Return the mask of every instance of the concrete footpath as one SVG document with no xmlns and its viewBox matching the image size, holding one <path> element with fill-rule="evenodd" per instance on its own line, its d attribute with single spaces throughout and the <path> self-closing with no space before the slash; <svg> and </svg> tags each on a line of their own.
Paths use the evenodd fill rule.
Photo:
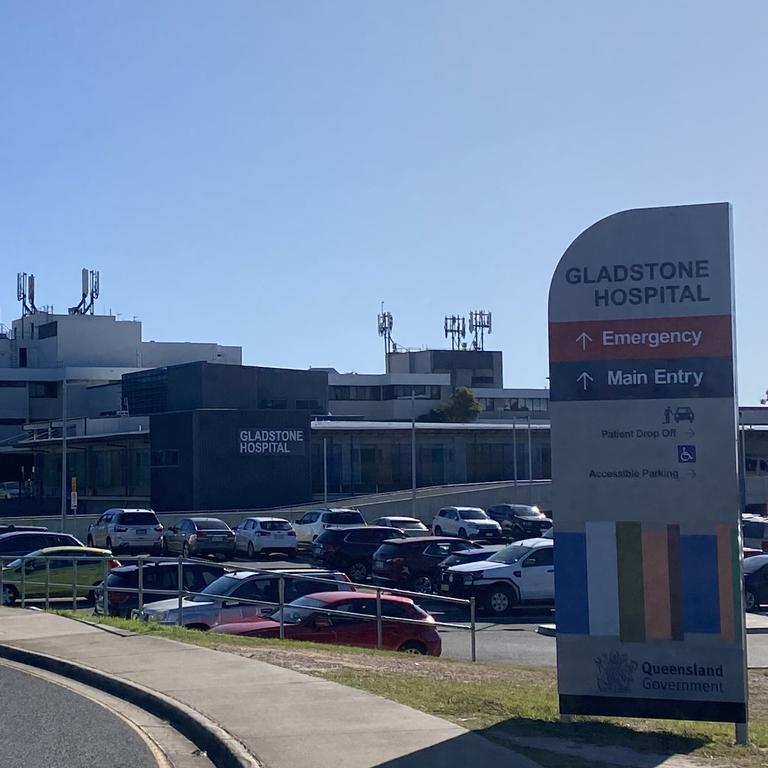
<svg viewBox="0 0 768 768">
<path fill-rule="evenodd" d="M 90 685 L 112 681 L 113 686 L 130 688 L 162 708 L 172 725 L 177 716 L 194 732 L 205 731 L 209 754 L 219 765 L 282 768 L 429 768 L 499 768 L 538 768 L 532 761 L 448 722 L 369 693 L 237 655 L 192 646 L 170 640 L 100 628 L 43 612 L 0 607 L 0 655 L 24 662 L 26 652 L 45 655 L 37 659 L 53 672 L 62 672 L 71 662 L 70 673 L 92 674 Z M 98 738 L 82 723 L 83 738 Z M 220 761 L 213 756 L 218 746 L 223 748 Z"/>
</svg>

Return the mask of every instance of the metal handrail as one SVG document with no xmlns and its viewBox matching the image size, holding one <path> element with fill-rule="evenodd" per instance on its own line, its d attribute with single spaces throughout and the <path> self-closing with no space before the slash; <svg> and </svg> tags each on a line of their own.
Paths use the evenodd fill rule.
<svg viewBox="0 0 768 768">
<path fill-rule="evenodd" d="M 41 558 L 27 556 L 8 558 L 0 557 L 0 603 L 5 603 L 5 586 L 8 582 L 4 563 L 21 561 L 20 578 L 12 581 L 14 590 L 18 592 L 22 609 L 27 606 L 29 586 L 45 586 L 45 609 L 50 607 L 51 587 L 71 587 L 73 607 L 77 604 L 79 591 L 94 592 L 94 604 L 100 603 L 105 616 L 109 616 L 109 561 L 116 559 L 111 555 L 84 554 L 79 555 L 55 556 L 45 559 L 45 580 L 31 579 L 27 573 L 26 562 Z M 201 596 L 214 601 L 225 602 L 232 599 L 241 604 L 275 608 L 279 611 L 279 638 L 285 639 L 284 607 L 291 604 L 285 602 L 285 578 L 338 586 L 340 581 L 316 576 L 265 569 L 230 567 L 231 572 L 245 572 L 278 577 L 278 602 L 184 590 L 183 571 L 185 564 L 210 564 L 209 561 L 191 558 L 171 557 L 138 556 L 123 558 L 123 563 L 133 561 L 137 564 L 138 587 L 121 587 L 111 591 L 138 595 L 139 615 L 144 609 L 144 568 L 146 564 L 167 562 L 178 564 L 177 589 L 151 589 L 152 595 L 165 595 L 178 598 L 176 624 L 183 627 L 184 599 Z M 358 591 L 376 593 L 376 616 L 323 608 L 311 608 L 312 612 L 377 622 L 377 649 L 383 649 L 383 624 L 390 623 L 424 625 L 423 620 L 389 616 L 382 612 L 382 595 L 397 595 L 467 606 L 470 613 L 470 625 L 432 620 L 430 626 L 470 631 L 471 659 L 476 662 L 476 607 L 474 598 L 463 599 L 352 582 L 343 582 Z M 78 562 L 102 563 L 102 581 L 96 584 L 77 583 Z M 51 581 L 50 559 L 72 561 L 73 567 L 72 582 Z"/>
</svg>

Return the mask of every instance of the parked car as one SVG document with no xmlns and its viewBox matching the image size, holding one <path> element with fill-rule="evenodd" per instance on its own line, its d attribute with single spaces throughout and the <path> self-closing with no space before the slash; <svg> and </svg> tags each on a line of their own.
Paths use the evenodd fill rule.
<svg viewBox="0 0 768 768">
<path fill-rule="evenodd" d="M 295 557 L 297 550 L 297 537 L 289 522 L 285 519 L 272 517 L 249 517 L 242 521 L 235 530 L 235 553 L 245 553 L 249 558 L 253 559 L 257 553 L 267 555 L 280 551 L 289 557 Z"/>
<path fill-rule="evenodd" d="M 376 585 L 424 593 L 434 592 L 438 583 L 440 562 L 454 552 L 470 549 L 479 549 L 480 546 L 469 541 L 450 537 L 426 536 L 392 540 L 388 540 L 377 549 L 373 556 L 372 580 Z"/>
<path fill-rule="evenodd" d="M 742 518 L 742 530 L 743 546 L 758 549 L 768 553 L 768 518 L 756 515 L 744 515 Z"/>
<path fill-rule="evenodd" d="M 20 599 L 22 591 L 22 564 L 23 566 L 23 588 L 26 598 L 62 597 L 71 598 L 75 591 L 79 597 L 87 597 L 91 602 L 94 598 L 93 587 L 103 580 L 105 570 L 104 559 L 109 558 L 106 562 L 106 568 L 120 567 L 119 561 L 111 558 L 111 552 L 105 549 L 89 548 L 80 546 L 60 546 L 44 548 L 27 554 L 25 559 L 18 558 L 2 568 L 2 605 L 13 605 Z M 75 588 L 74 584 L 83 585 Z"/>
<path fill-rule="evenodd" d="M 0 499 L 15 499 L 20 497 L 20 485 L 19 481 L 7 481 L 3 482 L 0 482 Z"/>
<path fill-rule="evenodd" d="M 356 528 L 328 529 L 321 534 L 312 545 L 312 556 L 316 562 L 324 567 L 345 572 L 352 582 L 360 583 L 366 580 L 371 572 L 373 555 L 385 540 L 405 536 L 402 531 L 388 527 L 376 526 L 364 526 Z"/>
<path fill-rule="evenodd" d="M 433 521 L 432 529 L 435 536 L 452 535 L 465 539 L 494 539 L 501 536 L 501 526 L 495 521 L 490 519 L 482 509 L 471 507 L 446 507 L 439 510 Z"/>
<path fill-rule="evenodd" d="M 402 532 L 405 536 L 420 536 L 429 535 L 429 528 L 422 522 L 416 518 L 410 517 L 387 516 L 379 518 L 373 522 L 373 526 L 383 526 L 397 529 Z"/>
<path fill-rule="evenodd" d="M 337 528 L 366 526 L 365 520 L 358 510 L 342 508 L 336 509 L 318 509 L 307 512 L 298 520 L 293 523 L 293 528 L 296 533 L 298 544 L 310 545 L 323 531 L 331 527 Z"/>
<path fill-rule="evenodd" d="M 163 555 L 180 554 L 185 558 L 195 556 L 219 556 L 225 558 L 233 558 L 235 553 L 235 534 L 226 523 L 216 518 L 202 517 L 192 517 L 183 519 L 176 525 L 170 526 L 163 531 L 161 545 Z"/>
<path fill-rule="evenodd" d="M 139 569 L 138 564 L 120 566 L 111 570 L 106 581 L 108 592 L 107 611 L 110 616 L 130 617 L 132 611 L 139 606 L 139 593 L 122 590 L 137 590 L 139 585 Z M 177 562 L 167 561 L 163 562 L 142 562 L 142 587 L 144 604 L 170 599 L 171 595 L 165 594 L 165 591 L 178 591 L 178 578 L 179 570 Z M 184 561 L 182 583 L 184 590 L 191 592 L 200 592 L 228 571 L 224 566 L 194 561 Z M 95 589 L 95 614 L 103 614 L 103 584 Z"/>
<path fill-rule="evenodd" d="M 26 555 L 32 552 L 46 548 L 60 546 L 73 546 L 80 547 L 84 546 L 77 538 L 70 534 L 44 531 L 16 531 L 0 535 L 0 561 L 6 562 L 10 559 Z"/>
<path fill-rule="evenodd" d="M 163 529 L 154 511 L 146 509 L 134 509 L 112 508 L 107 510 L 93 523 L 88 526 L 87 546 L 105 547 L 115 552 L 121 551 L 160 552 L 161 540 Z"/>
<path fill-rule="evenodd" d="M 285 638 L 290 639 L 372 648 L 377 648 L 376 599 L 373 594 L 361 592 L 323 592 L 300 598 L 285 606 L 282 611 Z M 441 640 L 431 616 L 413 603 L 409 598 L 391 595 L 381 595 L 381 615 L 392 618 L 407 618 L 420 623 L 399 623 L 385 618 L 382 622 L 382 649 L 436 656 L 441 655 Z M 213 628 L 213 632 L 254 637 L 279 637 L 281 612 L 277 611 L 270 616 L 246 622 L 219 625 Z M 324 613 L 323 609 L 361 615 L 346 616 Z"/>
<path fill-rule="evenodd" d="M 503 544 L 482 546 L 476 549 L 470 549 L 454 552 L 441 561 L 438 566 L 438 578 L 436 583 L 441 583 L 443 573 L 450 567 L 461 564 L 486 560 L 504 548 Z"/>
<path fill-rule="evenodd" d="M 744 560 L 743 565 L 744 591 L 744 603 L 747 611 L 756 611 L 763 605 L 768 603 L 768 554 L 762 554 Z"/>
<path fill-rule="evenodd" d="M 0 535 L 7 533 L 20 532 L 44 532 L 48 531 L 48 528 L 44 526 L 31 526 L 12 524 L 0 524 Z"/>
<path fill-rule="evenodd" d="M 552 527 L 552 521 L 535 506 L 505 503 L 491 506 L 487 510 L 488 516 L 500 524 L 503 533 L 514 540 L 539 537 Z"/>
<path fill-rule="evenodd" d="M 320 591 L 347 590 L 353 590 L 348 578 L 342 573 L 317 569 L 313 570 L 274 570 L 269 573 L 255 573 L 251 571 L 237 571 L 225 574 L 202 590 L 200 595 L 185 598 L 182 602 L 183 625 L 189 628 L 206 630 L 220 623 L 233 623 L 259 615 L 263 608 L 279 602 L 279 581 L 282 574 L 284 586 L 284 602 L 289 603 L 299 597 Z M 178 624 L 179 600 L 172 598 L 145 605 L 141 611 L 133 611 L 140 619 L 166 624 Z M 321 582 L 300 577 L 308 577 L 326 580 Z"/>
<path fill-rule="evenodd" d="M 535 538 L 512 543 L 485 561 L 450 567 L 443 575 L 440 587 L 441 592 L 460 598 L 475 597 L 480 606 L 492 614 L 498 616 L 506 615 L 515 606 L 522 602 L 554 602 L 554 574 L 553 541 L 545 538 Z"/>
</svg>

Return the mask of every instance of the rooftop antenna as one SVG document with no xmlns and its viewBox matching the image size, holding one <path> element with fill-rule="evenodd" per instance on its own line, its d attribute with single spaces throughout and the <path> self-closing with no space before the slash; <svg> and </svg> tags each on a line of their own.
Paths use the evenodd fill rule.
<svg viewBox="0 0 768 768">
<path fill-rule="evenodd" d="M 484 350 L 484 340 L 485 330 L 490 335 L 492 332 L 492 314 L 490 311 L 478 310 L 474 310 L 469 312 L 469 331 L 474 335 L 473 350 Z"/>
<path fill-rule="evenodd" d="M 393 317 L 391 313 L 384 311 L 384 304 L 382 301 L 381 306 L 381 312 L 378 316 L 378 335 L 384 338 L 385 362 L 385 370 L 389 374 L 389 353 L 393 351 L 394 345 L 392 339 Z"/>
<path fill-rule="evenodd" d="M 447 339 L 450 335 L 451 341 L 451 350 L 457 350 L 461 349 L 461 341 L 466 335 L 466 321 L 465 317 L 457 315 L 452 315 L 444 317 L 444 332 Z"/>
<path fill-rule="evenodd" d="M 70 315 L 77 314 L 93 314 L 95 301 L 99 297 L 100 287 L 100 278 L 99 271 L 89 270 L 83 267 L 81 275 L 82 282 L 81 295 L 81 299 L 78 305 L 69 308 L 68 312 Z"/>
<path fill-rule="evenodd" d="M 19 272 L 17 275 L 17 300 L 22 303 L 22 317 L 37 313 L 37 308 L 35 305 L 35 281 L 33 273 L 28 276 L 26 272 Z"/>
</svg>

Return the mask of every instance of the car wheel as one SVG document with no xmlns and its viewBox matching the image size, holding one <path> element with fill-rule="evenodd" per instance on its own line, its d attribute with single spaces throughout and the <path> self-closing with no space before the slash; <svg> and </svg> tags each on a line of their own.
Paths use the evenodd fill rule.
<svg viewBox="0 0 768 768">
<path fill-rule="evenodd" d="M 442 536 L 443 535 L 442 530 L 439 525 L 434 528 L 434 535 L 438 536 Z"/>
<path fill-rule="evenodd" d="M 433 589 L 431 578 L 425 574 L 421 574 L 414 577 L 411 587 L 414 592 L 425 593 L 427 594 L 432 593 Z"/>
<path fill-rule="evenodd" d="M 184 626 L 186 627 L 184 628 L 189 629 L 203 631 L 207 631 L 211 628 L 204 624 L 189 624 Z"/>
<path fill-rule="evenodd" d="M 168 556 L 169 553 L 168 548 L 167 541 L 163 538 L 162 540 L 161 538 L 160 548 L 160 552 L 162 556 Z"/>
<path fill-rule="evenodd" d="M 502 616 L 507 614 L 514 605 L 518 603 L 517 594 L 510 587 L 503 585 L 500 585 L 490 588 L 487 598 L 487 605 L 490 613 L 496 616 Z"/>
<path fill-rule="evenodd" d="M 416 641 L 407 641 L 398 648 L 398 652 L 402 652 L 417 655 L 427 655 L 427 649 L 420 643 Z"/>
<path fill-rule="evenodd" d="M 745 593 L 745 607 L 747 611 L 754 611 L 759 609 L 760 604 L 755 593 L 748 589 Z"/>
<path fill-rule="evenodd" d="M 86 543 L 87 547 L 93 547 L 94 545 L 93 537 L 89 534 L 87 537 L 87 541 Z"/>
<path fill-rule="evenodd" d="M 254 559 L 255 557 L 255 551 L 252 542 L 248 542 L 247 549 L 247 554 L 250 559 Z"/>
<path fill-rule="evenodd" d="M 355 583 L 362 583 L 368 578 L 368 569 L 365 563 L 360 561 L 356 561 L 349 566 L 348 575 L 351 581 Z"/>
<path fill-rule="evenodd" d="M 468 538 L 466 529 L 462 527 L 461 529 L 460 527 L 458 534 L 459 538 L 466 539 Z"/>
<path fill-rule="evenodd" d="M 184 558 L 189 558 L 190 556 L 190 550 L 188 542 L 184 542 L 182 549 L 182 554 Z"/>
<path fill-rule="evenodd" d="M 2 592 L 2 606 L 13 606 L 19 598 L 18 592 L 14 586 L 10 585 L 4 585 Z"/>
</svg>

